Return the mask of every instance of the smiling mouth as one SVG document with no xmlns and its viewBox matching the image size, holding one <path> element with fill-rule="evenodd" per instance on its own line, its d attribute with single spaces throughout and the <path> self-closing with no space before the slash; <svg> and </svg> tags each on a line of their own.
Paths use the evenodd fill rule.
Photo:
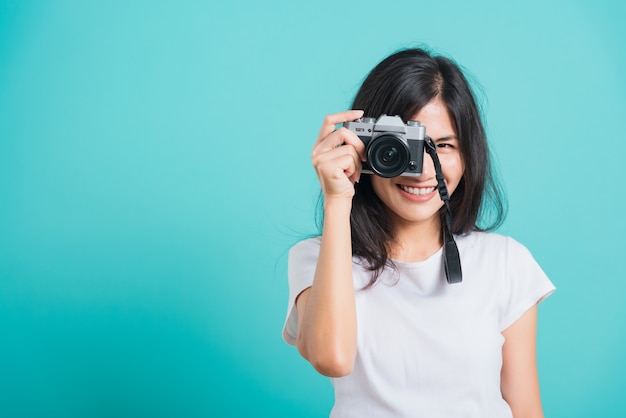
<svg viewBox="0 0 626 418">
<path fill-rule="evenodd" d="M 415 195 L 425 195 L 431 193 L 435 190 L 435 187 L 428 187 L 424 188 L 410 187 L 402 185 L 398 185 L 402 190 L 410 194 Z"/>
</svg>

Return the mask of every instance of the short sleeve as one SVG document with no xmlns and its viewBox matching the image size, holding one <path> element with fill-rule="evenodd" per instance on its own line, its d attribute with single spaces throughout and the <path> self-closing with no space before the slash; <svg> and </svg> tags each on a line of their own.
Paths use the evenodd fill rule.
<svg viewBox="0 0 626 418">
<path fill-rule="evenodd" d="M 503 309 L 500 318 L 500 331 L 504 330 L 510 326 L 534 305 L 542 301 L 554 291 L 555 287 L 527 249 L 523 245 L 511 238 L 507 238 L 507 258 L 504 282 Z"/>
<path fill-rule="evenodd" d="M 295 300 L 300 293 L 312 285 L 320 249 L 321 237 L 304 240 L 293 246 L 289 252 L 288 263 L 288 272 L 289 294 L 287 314 L 282 333 L 284 340 L 291 345 L 296 345 L 298 318 L 298 313 L 295 304 Z"/>
</svg>

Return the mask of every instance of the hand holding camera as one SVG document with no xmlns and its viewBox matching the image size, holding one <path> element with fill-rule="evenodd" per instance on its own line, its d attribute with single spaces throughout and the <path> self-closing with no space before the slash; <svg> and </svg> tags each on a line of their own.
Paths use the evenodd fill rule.
<svg viewBox="0 0 626 418">
<path fill-rule="evenodd" d="M 354 194 L 354 182 L 358 181 L 361 171 L 362 163 L 365 159 L 365 147 L 363 142 L 352 132 L 344 128 L 336 129 L 337 124 L 355 120 L 363 116 L 363 111 L 351 110 L 326 116 L 312 152 L 312 161 L 317 174 L 326 200 L 337 197 L 350 200 Z"/>
</svg>

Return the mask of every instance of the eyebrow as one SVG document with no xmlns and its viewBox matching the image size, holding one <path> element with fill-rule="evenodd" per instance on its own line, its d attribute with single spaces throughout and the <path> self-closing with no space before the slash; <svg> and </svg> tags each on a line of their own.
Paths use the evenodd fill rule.
<svg viewBox="0 0 626 418">
<path fill-rule="evenodd" d="M 437 142 L 444 141 L 453 140 L 457 140 L 458 142 L 458 138 L 456 135 L 452 134 L 453 135 L 450 135 L 438 138 L 433 138 L 433 141 Z"/>
</svg>

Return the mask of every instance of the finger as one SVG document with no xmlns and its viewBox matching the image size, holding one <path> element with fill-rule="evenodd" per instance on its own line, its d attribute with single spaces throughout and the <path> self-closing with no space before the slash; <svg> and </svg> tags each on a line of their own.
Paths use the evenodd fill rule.
<svg viewBox="0 0 626 418">
<path fill-rule="evenodd" d="M 348 164 L 344 170 L 345 175 L 353 184 L 359 181 L 361 170 L 361 163 L 358 157 L 358 155 L 354 154 L 349 154 L 350 160 L 348 160 Z"/>
<path fill-rule="evenodd" d="M 351 153 L 350 156 L 352 160 L 349 166 L 344 171 L 344 173 L 349 179 L 353 184 L 359 182 L 361 174 L 362 166 L 359 156 L 355 153 Z"/>
<path fill-rule="evenodd" d="M 344 127 L 342 127 L 336 131 L 340 137 L 343 141 L 342 145 L 349 145 L 353 147 L 357 153 L 357 157 L 364 162 L 366 161 L 366 149 L 365 145 L 361 139 L 352 131 Z"/>
<path fill-rule="evenodd" d="M 342 157 L 346 155 L 350 155 L 356 163 L 360 164 L 361 160 L 359 152 L 351 145 L 344 145 L 344 146 L 333 148 L 329 150 L 325 150 L 324 152 L 318 152 L 313 154 L 312 157 L 313 160 L 322 161 L 331 161 L 338 158 Z"/>
<path fill-rule="evenodd" d="M 353 121 L 363 116 L 364 113 L 363 110 L 351 110 L 328 115 L 325 118 L 318 136 L 317 142 L 321 142 L 324 138 L 331 134 L 336 129 L 336 125 L 344 122 Z"/>
<path fill-rule="evenodd" d="M 353 132 L 344 127 L 341 127 L 326 137 L 320 142 L 316 143 L 313 149 L 312 156 L 331 151 L 342 146 L 349 146 L 355 150 L 360 160 L 365 162 L 365 145 L 357 135 Z"/>
<path fill-rule="evenodd" d="M 332 184 L 338 184 L 337 181 L 342 180 L 344 181 L 349 180 L 354 184 L 353 176 L 358 175 L 357 173 L 360 173 L 360 162 L 356 161 L 354 156 L 349 154 L 345 154 L 332 159 L 333 160 L 322 160 L 317 162 L 316 168 L 321 184 L 327 186 L 323 188 L 326 189 Z"/>
<path fill-rule="evenodd" d="M 362 164 L 358 152 L 351 146 L 345 146 L 313 156 L 313 164 L 317 172 L 326 172 L 326 169 L 340 168 L 348 178 L 354 175 L 360 175 L 361 167 Z"/>
</svg>

